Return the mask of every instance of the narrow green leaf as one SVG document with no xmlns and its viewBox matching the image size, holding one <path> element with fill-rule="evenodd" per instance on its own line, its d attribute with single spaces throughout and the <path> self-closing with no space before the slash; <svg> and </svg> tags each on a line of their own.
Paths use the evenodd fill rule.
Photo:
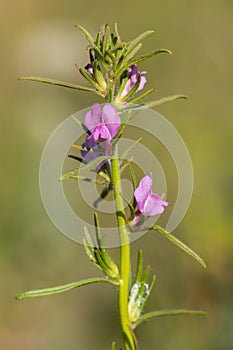
<svg viewBox="0 0 233 350">
<path fill-rule="evenodd" d="M 170 95 L 172 96 L 165 97 L 158 100 L 157 100 L 143 104 L 133 107 L 132 106 L 132 110 L 141 110 L 154 107 L 168 102 L 174 101 L 180 99 L 187 99 L 187 96 L 183 95 Z M 130 106 L 130 103 L 129 104 Z"/>
<path fill-rule="evenodd" d="M 127 48 L 127 52 L 128 52 L 133 49 L 136 45 L 150 35 L 154 33 L 154 31 L 152 30 L 148 30 L 150 31 L 147 31 L 143 33 L 138 36 L 133 40 L 130 43 Z"/>
<path fill-rule="evenodd" d="M 102 247 L 101 240 L 100 228 L 99 221 L 98 213 L 96 211 L 94 214 L 94 221 L 95 229 L 96 237 L 99 249 L 100 248 Z"/>
<path fill-rule="evenodd" d="M 68 291 L 72 289 L 80 287 L 86 285 L 96 283 L 107 283 L 111 284 L 116 285 L 117 283 L 109 279 L 101 278 L 90 278 L 92 279 L 87 279 L 76 282 L 75 282 L 60 286 L 35 290 L 30 291 L 22 293 L 16 296 L 16 299 L 20 300 L 20 299 L 36 297 L 53 295 Z"/>
<path fill-rule="evenodd" d="M 80 25 L 75 25 L 75 27 L 79 29 L 86 37 L 90 44 L 94 44 L 94 39 L 90 33 L 83 27 Z"/>
<path fill-rule="evenodd" d="M 95 246 L 95 245 L 92 239 L 86 226 L 84 226 L 84 233 L 85 239 L 87 243 L 87 244 L 92 250 L 92 253 L 94 253 L 94 250 L 92 248 L 96 247 Z"/>
<path fill-rule="evenodd" d="M 137 97 L 130 101 L 130 104 L 134 104 L 138 102 L 143 99 L 155 91 L 154 90 L 153 88 L 147 91 L 141 95 Z"/>
<path fill-rule="evenodd" d="M 152 266 L 148 265 L 145 270 L 141 279 L 141 282 L 144 283 L 148 283 L 148 281 L 149 275 L 151 271 L 151 267 Z"/>
<path fill-rule="evenodd" d="M 131 60 L 140 49 L 142 46 L 142 44 L 141 43 L 137 44 L 131 51 L 128 52 L 130 53 L 125 54 L 125 55 L 122 61 L 121 62 L 120 66 L 124 66 L 126 63 L 130 61 L 130 66 L 131 64 Z"/>
<path fill-rule="evenodd" d="M 124 119 L 121 124 L 116 136 L 115 135 L 115 140 L 118 141 L 119 137 L 123 134 L 123 130 L 124 130 L 127 124 L 130 119 L 132 114 L 130 110 L 129 111 L 128 110 Z"/>
<path fill-rule="evenodd" d="M 116 82 L 120 77 L 130 66 L 134 64 L 138 64 L 140 62 L 150 58 L 158 54 L 162 53 L 166 53 L 171 54 L 171 51 L 166 49 L 157 49 L 147 54 L 145 54 L 134 59 L 129 61 L 127 64 L 123 58 L 120 62 L 119 60 L 119 67 L 122 67 L 116 72 L 115 77 Z M 124 64 L 121 63 L 125 62 L 124 63 Z"/>
<path fill-rule="evenodd" d="M 78 175 L 80 171 L 89 170 L 96 167 L 99 164 L 103 161 L 114 158 L 110 156 L 101 156 L 99 157 L 94 159 L 94 160 L 79 168 L 69 172 L 65 174 L 60 177 L 60 180 L 64 180 L 71 177 L 71 176 Z"/>
<path fill-rule="evenodd" d="M 96 260 L 93 254 L 93 249 L 88 245 L 86 240 L 84 238 L 83 242 L 85 251 L 89 259 L 96 265 Z"/>
<path fill-rule="evenodd" d="M 128 161 L 128 166 L 130 174 L 133 187 L 134 191 L 136 189 L 137 185 L 136 176 L 130 161 L 128 159 L 127 163 Z"/>
<path fill-rule="evenodd" d="M 166 231 L 165 229 L 157 225 L 155 225 L 150 229 L 154 229 L 165 237 L 187 254 L 191 256 L 196 260 L 198 261 L 201 266 L 205 268 L 207 267 L 206 264 L 202 258 L 190 248 L 174 236 Z"/>
<path fill-rule="evenodd" d="M 112 350 L 116 350 L 116 342 L 114 340 L 112 343 Z"/>
<path fill-rule="evenodd" d="M 94 201 L 93 205 L 96 209 L 98 206 L 99 202 L 100 202 L 109 194 L 112 189 L 112 187 L 113 186 L 109 185 L 105 187 L 102 191 L 99 197 Z"/>
<path fill-rule="evenodd" d="M 74 176 L 69 176 L 69 179 L 81 180 L 85 182 L 92 183 L 98 185 L 106 185 L 106 181 L 97 180 L 89 178 L 79 175 L 72 175 Z"/>
<path fill-rule="evenodd" d="M 95 87 L 95 89 L 99 90 L 100 88 L 99 84 L 97 84 L 95 80 L 93 78 L 87 71 L 85 68 L 81 67 L 79 67 L 79 71 L 84 78 L 94 87 Z"/>
<path fill-rule="evenodd" d="M 140 56 L 134 59 L 127 64 L 133 65 L 131 64 L 137 64 L 142 61 L 146 60 L 152 57 L 161 53 L 166 53 L 170 55 L 171 55 L 171 51 L 167 49 L 157 49 L 151 52 Z"/>
<path fill-rule="evenodd" d="M 132 206 L 129 202 L 121 192 L 120 195 L 124 201 L 125 201 L 129 208 L 130 212 L 130 218 L 133 218 L 135 213 L 135 208 L 134 210 L 133 204 Z"/>
<path fill-rule="evenodd" d="M 84 163 L 85 164 L 84 158 L 83 160 L 81 157 L 80 157 L 73 155 L 68 155 L 68 157 L 75 160 L 81 162 L 79 163 Z"/>
<path fill-rule="evenodd" d="M 101 155 L 105 154 L 103 150 L 99 149 L 91 148 L 86 147 L 74 144 L 71 146 L 76 149 L 89 152 L 93 152 L 99 154 L 103 154 Z"/>
<path fill-rule="evenodd" d="M 116 35 L 117 36 L 119 41 L 121 41 L 120 35 L 118 30 L 118 26 L 117 23 L 114 23 L 114 31 Z"/>
<path fill-rule="evenodd" d="M 110 45 L 110 28 L 108 24 L 105 25 L 105 30 L 103 40 L 103 47 L 102 49 L 104 54 L 107 51 Z"/>
<path fill-rule="evenodd" d="M 98 91 L 91 88 L 74 84 L 60 81 L 55 80 L 47 78 L 39 77 L 28 76 L 24 76 L 20 78 L 19 79 L 19 80 L 23 80 L 39 82 L 50 84 L 67 88 L 75 89 L 77 90 L 95 93 L 96 94 L 102 97 L 104 97 L 104 95 Z"/>
<path fill-rule="evenodd" d="M 81 128 L 82 128 L 89 136 L 90 132 L 84 124 L 76 118 L 75 117 L 74 115 L 71 115 L 71 117 L 77 125 Z M 72 147 L 74 147 L 77 145 L 72 145 Z"/>
<path fill-rule="evenodd" d="M 135 283 L 137 283 L 141 282 L 143 273 L 143 259 L 142 252 L 141 248 L 138 252 L 137 264 L 136 279 Z"/>
<path fill-rule="evenodd" d="M 202 311 L 197 310 L 195 310 L 175 309 L 173 310 L 166 310 L 154 311 L 149 313 L 143 314 L 145 315 L 140 316 L 136 323 L 133 326 L 133 328 L 136 328 L 137 326 L 145 321 L 155 318 L 167 316 L 187 315 L 208 316 L 207 315 L 207 313 Z"/>
<path fill-rule="evenodd" d="M 135 142 L 124 152 L 120 158 L 120 164 L 122 163 L 125 158 L 126 160 L 126 156 L 135 148 L 137 144 L 141 142 L 142 138 L 140 138 Z"/>
</svg>

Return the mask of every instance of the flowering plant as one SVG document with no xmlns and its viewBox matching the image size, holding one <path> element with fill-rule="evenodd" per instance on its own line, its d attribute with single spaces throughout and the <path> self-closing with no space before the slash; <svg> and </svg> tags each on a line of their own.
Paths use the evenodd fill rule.
<svg viewBox="0 0 233 350">
<path fill-rule="evenodd" d="M 88 229 L 84 226 L 84 247 L 88 257 L 95 266 L 104 273 L 104 277 L 92 278 L 56 287 L 35 290 L 19 294 L 16 298 L 19 299 L 56 294 L 89 284 L 96 283 L 106 283 L 111 284 L 118 288 L 119 310 L 124 346 L 125 350 L 133 350 L 138 349 L 138 343 L 134 331 L 141 323 L 147 320 L 166 315 L 192 314 L 205 315 L 203 311 L 183 310 L 168 310 L 143 313 L 144 307 L 154 285 L 155 277 L 149 278 L 151 270 L 150 266 L 143 267 L 142 251 L 139 249 L 135 279 L 131 281 L 130 236 L 137 232 L 154 230 L 161 234 L 171 242 L 198 261 L 205 268 L 205 262 L 190 248 L 164 229 L 158 225 L 146 226 L 146 221 L 151 217 L 162 214 L 169 203 L 152 190 L 152 173 L 147 173 L 139 182 L 136 178 L 132 160 L 126 160 L 127 149 L 123 155 L 119 153 L 118 144 L 130 119 L 134 110 L 142 110 L 159 105 L 163 103 L 186 97 L 182 95 L 175 95 L 150 102 L 141 102 L 144 98 L 152 93 L 153 88 L 139 94 L 144 88 L 147 80 L 145 71 L 140 72 L 137 64 L 160 53 L 170 54 L 170 50 L 158 49 L 140 56 L 135 56 L 141 47 L 141 41 L 153 33 L 153 31 L 146 31 L 130 42 L 122 42 L 116 24 L 112 33 L 108 24 L 98 33 L 96 39 L 83 27 L 77 26 L 85 35 L 89 43 L 88 47 L 90 62 L 84 67 L 77 65 L 79 72 L 90 83 L 91 87 L 82 86 L 45 78 L 31 77 L 22 77 L 21 80 L 29 80 L 51 84 L 93 93 L 103 98 L 106 103 L 102 107 L 96 102 L 85 115 L 84 122 L 79 124 L 84 130 L 86 137 L 85 142 L 75 148 L 80 149 L 81 157 L 71 156 L 81 163 L 80 167 L 61 176 L 61 180 L 71 179 L 88 181 L 103 186 L 102 199 L 109 192 L 113 193 L 115 205 L 115 213 L 120 243 L 120 266 L 113 261 L 106 249 L 103 235 L 101 231 L 98 212 L 93 212 L 96 239 L 94 241 Z M 130 177 L 134 190 L 133 200 L 129 201 L 124 197 L 121 184 L 121 173 L 126 167 L 129 171 Z M 84 169 L 96 172 L 96 180 L 84 177 L 79 173 Z M 111 349 L 117 349 L 114 341 Z M 129 210 L 125 210 L 125 201 Z"/>
</svg>

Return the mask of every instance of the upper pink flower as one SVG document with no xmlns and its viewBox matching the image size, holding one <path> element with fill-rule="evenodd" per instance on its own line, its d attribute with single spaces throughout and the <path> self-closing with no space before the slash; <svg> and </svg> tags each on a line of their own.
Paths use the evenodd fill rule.
<svg viewBox="0 0 233 350">
<path fill-rule="evenodd" d="M 145 75 L 147 73 L 146 71 L 140 72 L 138 72 L 138 69 L 136 64 L 133 65 L 128 68 L 127 74 L 128 78 L 128 79 L 125 86 L 123 91 L 121 95 L 121 98 L 125 97 L 128 93 L 133 87 L 136 83 L 138 79 L 138 75 L 140 74 L 141 78 L 140 84 L 137 90 L 135 91 L 137 92 L 143 89 L 144 86 L 147 81 Z"/>
<path fill-rule="evenodd" d="M 121 120 L 114 107 L 112 104 L 105 104 L 102 110 L 97 102 L 92 107 L 92 108 L 85 116 L 85 124 L 87 128 L 90 132 L 95 142 L 101 141 L 105 140 L 109 142 L 113 138 L 115 137 L 117 133 L 120 126 Z"/>
<path fill-rule="evenodd" d="M 169 203 L 165 201 L 157 194 L 152 192 L 152 176 L 153 175 L 149 174 L 144 177 L 140 181 L 139 185 L 134 192 L 134 194 L 137 204 L 139 211 L 147 217 L 156 215 L 161 214 L 163 213 L 165 208 L 169 205 Z"/>
</svg>

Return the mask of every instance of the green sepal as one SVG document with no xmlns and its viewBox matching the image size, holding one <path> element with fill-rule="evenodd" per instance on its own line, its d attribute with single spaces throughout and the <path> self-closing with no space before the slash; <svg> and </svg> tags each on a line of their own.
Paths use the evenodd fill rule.
<svg viewBox="0 0 233 350">
<path fill-rule="evenodd" d="M 18 300 L 35 297 L 47 296 L 61 293 L 86 285 L 96 283 L 106 283 L 114 285 L 117 285 L 118 283 L 109 279 L 103 278 L 90 278 L 92 279 L 87 279 L 76 282 L 73 282 L 65 285 L 48 288 L 47 288 L 25 292 L 20 294 L 15 297 Z"/>
<path fill-rule="evenodd" d="M 203 316 L 207 316 L 207 313 L 203 311 L 195 310 L 176 309 L 172 310 L 162 310 L 150 312 L 140 316 L 137 321 L 133 324 L 133 328 L 135 328 L 140 324 L 151 319 L 157 318 L 160 317 L 168 316 L 187 315 L 192 315 Z"/>
<path fill-rule="evenodd" d="M 96 94 L 102 97 L 104 97 L 104 96 L 101 92 L 88 87 L 83 86 L 65 82 L 55 80 L 47 78 L 39 77 L 28 76 L 24 76 L 20 78 L 19 79 L 19 80 L 23 80 L 39 82 L 50 84 L 67 88 L 75 89 L 77 90 L 95 93 Z"/>
</svg>

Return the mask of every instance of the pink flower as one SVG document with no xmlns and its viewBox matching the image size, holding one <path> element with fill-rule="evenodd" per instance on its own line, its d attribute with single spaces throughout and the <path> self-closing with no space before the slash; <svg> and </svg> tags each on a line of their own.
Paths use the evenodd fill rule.
<svg viewBox="0 0 233 350">
<path fill-rule="evenodd" d="M 152 176 L 153 175 L 149 174 L 144 177 L 140 181 L 139 185 L 134 192 L 134 194 L 137 204 L 139 212 L 147 217 L 156 215 L 161 214 L 163 213 L 165 208 L 169 205 L 169 203 L 165 201 L 157 194 L 152 192 Z M 137 220 L 138 222 L 138 217 Z"/>
<path fill-rule="evenodd" d="M 94 141 L 97 142 L 105 140 L 109 143 L 116 135 L 120 126 L 121 120 L 114 107 L 112 104 L 105 104 L 102 110 L 97 102 L 92 107 L 92 108 L 85 116 L 85 124 L 88 130 L 89 130 Z"/>
<path fill-rule="evenodd" d="M 128 68 L 127 77 L 128 75 L 128 80 L 121 95 L 121 98 L 123 98 L 126 96 L 136 83 L 138 79 L 138 75 L 140 74 L 141 78 L 140 84 L 137 90 L 135 91 L 137 92 L 143 89 L 145 84 L 147 81 L 145 75 L 147 73 L 146 71 L 140 72 L 138 72 L 138 69 L 136 63 Z"/>
</svg>

